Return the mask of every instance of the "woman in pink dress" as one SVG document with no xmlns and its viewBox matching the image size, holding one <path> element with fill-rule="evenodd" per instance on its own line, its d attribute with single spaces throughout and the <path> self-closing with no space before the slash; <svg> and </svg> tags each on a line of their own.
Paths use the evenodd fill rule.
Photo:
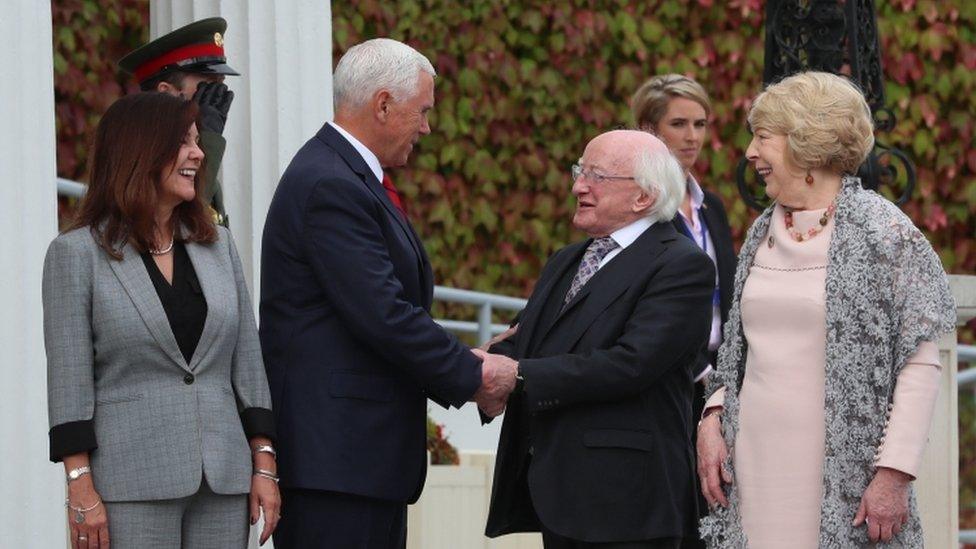
<svg viewBox="0 0 976 549">
<path fill-rule="evenodd" d="M 935 339 L 954 328 L 955 310 L 942 264 L 923 235 L 899 209 L 876 193 L 864 190 L 854 175 L 874 145 L 871 112 L 861 92 L 845 78 L 810 71 L 787 78 L 757 96 L 748 118 L 755 137 L 746 152 L 774 202 L 754 223 L 741 250 L 733 300 L 716 373 L 709 378 L 708 399 L 698 433 L 698 465 L 702 491 L 713 512 L 702 521 L 701 532 L 709 547 L 785 548 L 861 547 L 881 541 L 887 547 L 922 547 L 922 534 L 911 486 L 921 462 L 938 388 L 940 365 Z"/>
</svg>

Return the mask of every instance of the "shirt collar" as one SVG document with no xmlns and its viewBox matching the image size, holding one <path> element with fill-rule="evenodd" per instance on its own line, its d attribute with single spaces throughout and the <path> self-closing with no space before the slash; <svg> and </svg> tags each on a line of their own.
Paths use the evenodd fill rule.
<svg viewBox="0 0 976 549">
<path fill-rule="evenodd" d="M 653 221 L 646 217 L 641 218 L 611 233 L 610 237 L 623 249 L 627 247 L 631 244 L 644 232 L 653 225 Z"/>
<path fill-rule="evenodd" d="M 691 203 L 694 210 L 698 210 L 702 207 L 704 199 L 704 193 L 701 187 L 694 177 L 690 174 L 687 175 L 687 189 L 691 197 Z"/>
<path fill-rule="evenodd" d="M 343 136 L 356 150 L 360 154 L 367 165 L 375 176 L 378 182 L 382 182 L 383 178 L 383 171 L 379 160 L 373 152 L 351 134 L 340 126 L 331 121 L 326 122 Z"/>
</svg>

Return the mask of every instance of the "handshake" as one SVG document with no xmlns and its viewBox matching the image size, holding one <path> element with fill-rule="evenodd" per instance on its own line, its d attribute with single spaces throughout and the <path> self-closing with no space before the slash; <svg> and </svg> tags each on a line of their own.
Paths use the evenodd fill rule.
<svg viewBox="0 0 976 549">
<path fill-rule="evenodd" d="M 482 412 L 489 417 L 495 417 L 504 412 L 509 394 L 515 389 L 518 366 L 517 362 L 503 355 L 489 353 L 481 349 L 472 349 L 472 353 L 482 359 L 482 383 L 473 398 Z"/>
</svg>

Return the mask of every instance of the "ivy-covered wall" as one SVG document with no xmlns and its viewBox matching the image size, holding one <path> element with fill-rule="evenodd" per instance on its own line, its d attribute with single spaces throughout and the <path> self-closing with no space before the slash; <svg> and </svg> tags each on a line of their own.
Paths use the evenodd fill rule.
<svg viewBox="0 0 976 549">
<path fill-rule="evenodd" d="M 384 35 L 410 43 L 431 58 L 439 74 L 431 135 L 422 139 L 409 168 L 395 174 L 436 265 L 438 281 L 447 285 L 524 296 L 549 253 L 581 236 L 569 226 L 574 204 L 568 170 L 590 138 L 607 129 L 632 124 L 627 101 L 639 84 L 652 75 L 668 72 L 686 73 L 702 82 L 712 96 L 715 114 L 696 175 L 724 198 L 738 239 L 754 217 L 738 197 L 733 171 L 750 138 L 743 122 L 752 97 L 761 89 L 763 58 L 763 3 L 759 0 L 540 0 L 398 1 L 361 0 L 333 3 L 335 58 L 356 42 Z M 925 230 L 950 272 L 976 272 L 976 150 L 972 150 L 976 56 L 976 3 L 962 0 L 934 1 L 901 0 L 878 3 L 889 103 L 899 119 L 895 132 L 880 138 L 911 154 L 918 170 L 919 186 L 905 211 Z"/>
</svg>

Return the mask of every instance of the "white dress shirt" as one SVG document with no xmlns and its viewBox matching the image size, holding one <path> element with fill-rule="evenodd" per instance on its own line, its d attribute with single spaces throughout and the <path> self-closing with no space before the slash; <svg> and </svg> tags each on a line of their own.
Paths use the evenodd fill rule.
<svg viewBox="0 0 976 549">
<path fill-rule="evenodd" d="M 374 153 L 351 134 L 340 126 L 331 121 L 326 122 L 331 126 L 352 145 L 361 156 L 377 179 L 382 186 L 383 174 L 382 167 L 379 160 Z"/>
<path fill-rule="evenodd" d="M 636 240 L 644 232 L 654 224 L 647 218 L 642 218 L 613 232 L 609 235 L 619 246 L 611 251 L 603 258 L 598 266 L 598 270 L 602 268 L 617 255 Z"/>
<path fill-rule="evenodd" d="M 696 244 L 705 251 L 712 260 L 716 267 L 715 284 L 718 288 L 717 256 L 713 240 L 706 230 L 701 219 L 700 210 L 703 206 L 704 193 L 697 181 L 689 173 L 687 181 L 687 189 L 691 199 L 691 218 L 686 217 L 683 211 L 679 208 L 679 214 L 685 226 L 691 234 Z M 708 345 L 710 352 L 718 349 L 722 341 L 721 324 L 721 315 L 720 304 L 713 302 L 712 313 L 712 322 Z M 714 369 L 710 363 L 694 380 L 698 381 L 703 378 Z"/>
</svg>

